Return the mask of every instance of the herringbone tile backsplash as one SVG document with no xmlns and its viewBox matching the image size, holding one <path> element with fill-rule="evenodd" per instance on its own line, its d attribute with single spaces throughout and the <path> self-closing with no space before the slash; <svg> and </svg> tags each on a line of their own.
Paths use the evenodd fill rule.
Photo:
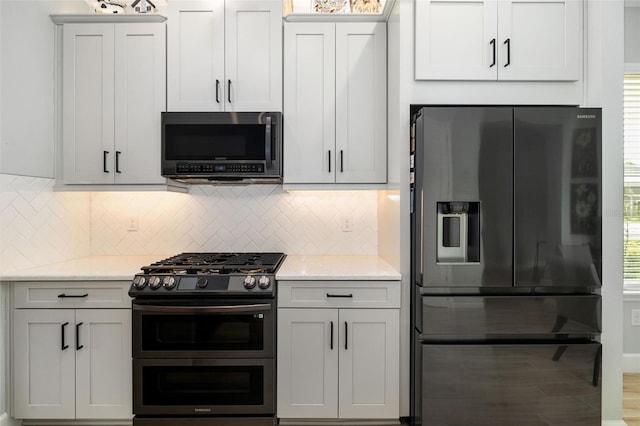
<svg viewBox="0 0 640 426">
<path fill-rule="evenodd" d="M 377 193 L 373 191 L 311 191 L 287 193 L 278 185 L 220 186 L 191 186 L 189 194 L 158 192 L 95 192 L 91 193 L 53 192 L 53 180 L 0 175 L 0 268 L 3 272 L 90 255 L 175 254 L 184 251 L 281 251 L 291 254 L 377 254 Z M 353 231 L 342 232 L 342 221 L 346 216 L 352 220 Z M 132 219 L 139 226 L 137 231 L 128 230 Z"/>
<path fill-rule="evenodd" d="M 53 180 L 0 174 L 0 271 L 8 272 L 24 268 L 57 262 L 88 255 L 90 248 L 90 197 L 89 193 L 53 192 Z"/>
</svg>

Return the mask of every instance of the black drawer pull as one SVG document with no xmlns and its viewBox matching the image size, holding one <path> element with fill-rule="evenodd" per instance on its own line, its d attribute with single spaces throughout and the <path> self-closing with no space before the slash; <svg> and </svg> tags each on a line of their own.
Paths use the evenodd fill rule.
<svg viewBox="0 0 640 426">
<path fill-rule="evenodd" d="M 328 298 L 353 298 L 353 294 L 333 294 L 327 293 L 326 296 Z"/>
<path fill-rule="evenodd" d="M 58 295 L 58 298 L 84 298 L 88 297 L 88 293 L 87 293 L 80 295 L 68 295 L 64 293 Z"/>
</svg>

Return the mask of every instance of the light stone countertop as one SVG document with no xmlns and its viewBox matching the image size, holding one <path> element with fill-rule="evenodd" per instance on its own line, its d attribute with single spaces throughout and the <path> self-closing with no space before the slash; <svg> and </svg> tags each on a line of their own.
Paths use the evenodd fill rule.
<svg viewBox="0 0 640 426">
<path fill-rule="evenodd" d="M 328 255 L 288 255 L 275 276 L 279 280 L 401 280 L 401 274 L 388 263 L 378 256 L 369 256 L 347 255 L 342 256 Z"/>
<path fill-rule="evenodd" d="M 52 264 L 5 273 L 0 276 L 0 281 L 22 282 L 27 281 L 70 281 L 131 280 L 136 273 L 140 272 L 141 267 L 166 258 L 171 255 L 114 255 L 112 256 L 89 256 Z M 348 255 L 344 256 L 324 255 L 288 255 L 275 277 L 280 280 L 401 280 L 401 274 L 381 258 L 377 256 L 368 256 Z"/>
<path fill-rule="evenodd" d="M 0 281 L 51 281 L 116 280 L 131 280 L 136 273 L 140 272 L 141 267 L 169 257 L 165 255 L 134 255 L 128 256 L 114 255 L 112 256 L 94 256 L 84 257 L 62 262 L 5 273 L 0 276 Z"/>
</svg>

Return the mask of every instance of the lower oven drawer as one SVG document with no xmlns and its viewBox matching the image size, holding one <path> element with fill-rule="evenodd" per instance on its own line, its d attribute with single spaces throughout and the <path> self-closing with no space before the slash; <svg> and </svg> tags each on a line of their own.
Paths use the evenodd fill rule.
<svg viewBox="0 0 640 426">
<path fill-rule="evenodd" d="M 601 346 L 598 342 L 576 343 L 565 342 L 552 344 L 540 343 L 467 344 L 463 343 L 431 344 L 417 344 L 418 377 L 421 381 L 414 396 L 417 410 L 415 414 L 417 424 L 445 426 L 485 426 L 508 425 L 531 426 L 555 425 L 576 426 L 601 426 Z"/>
<path fill-rule="evenodd" d="M 136 415 L 206 416 L 223 415 L 274 415 L 274 359 L 190 359 L 134 359 L 133 364 L 134 401 L 133 408 Z"/>
</svg>

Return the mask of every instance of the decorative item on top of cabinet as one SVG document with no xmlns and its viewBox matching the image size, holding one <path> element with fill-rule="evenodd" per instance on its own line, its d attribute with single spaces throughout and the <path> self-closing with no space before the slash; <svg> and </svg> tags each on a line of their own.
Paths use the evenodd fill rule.
<svg viewBox="0 0 640 426">
<path fill-rule="evenodd" d="M 575 0 L 470 0 L 462 2 L 455 0 L 416 0 L 415 15 L 415 80 L 435 80 L 574 81 L 581 79 L 582 37 L 582 2 Z"/>
<path fill-rule="evenodd" d="M 167 41 L 167 68 L 168 111 L 199 111 L 204 112 L 227 111 L 282 111 L 282 24 L 283 4 L 281 0 L 172 0 L 168 2 Z"/>
<path fill-rule="evenodd" d="M 284 148 L 285 154 L 283 179 L 285 184 L 361 183 L 376 184 L 386 183 L 386 24 L 379 22 L 336 23 L 322 22 L 285 22 L 284 91 L 285 106 L 284 115 Z"/>
<path fill-rule="evenodd" d="M 353 3 L 352 8 L 352 13 L 368 13 L 372 14 L 381 12 L 381 4 L 379 0 L 352 0 Z"/>
<path fill-rule="evenodd" d="M 110 189 L 117 185 L 138 185 L 147 189 L 166 188 L 167 180 L 160 175 L 160 113 L 165 110 L 166 65 L 164 17 L 158 15 L 119 14 L 115 15 L 51 15 L 52 20 L 56 23 L 61 45 L 61 97 L 61 155 L 62 167 L 58 168 L 56 187 L 60 189 L 85 189 Z"/>
<path fill-rule="evenodd" d="M 130 420 L 132 416 L 131 313 L 127 292 L 130 282 L 105 281 L 101 282 L 16 282 L 13 287 L 12 334 L 12 356 L 11 360 L 13 419 L 91 419 Z"/>
</svg>

